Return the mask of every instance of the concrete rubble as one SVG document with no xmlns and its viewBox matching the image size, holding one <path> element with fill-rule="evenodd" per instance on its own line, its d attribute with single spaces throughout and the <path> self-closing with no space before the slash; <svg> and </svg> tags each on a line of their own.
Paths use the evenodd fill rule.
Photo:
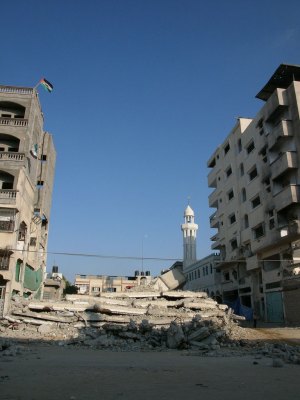
<svg viewBox="0 0 300 400">
<path fill-rule="evenodd" d="M 0 355 L 15 355 L 20 351 L 20 347 L 12 346 L 12 340 L 29 340 L 57 344 L 61 346 L 84 346 L 97 349 L 109 349 L 115 351 L 146 351 L 152 350 L 159 351 L 173 349 L 184 350 L 205 356 L 224 356 L 224 348 L 228 354 L 251 353 L 257 357 L 264 356 L 290 363 L 300 364 L 300 346 L 293 346 L 262 343 L 250 343 L 239 339 L 239 326 L 237 322 L 244 318 L 234 315 L 226 305 L 221 305 L 207 297 L 206 293 L 182 291 L 173 291 L 163 292 L 151 290 L 147 291 L 111 293 L 104 293 L 99 297 L 92 297 L 80 295 L 67 295 L 65 301 L 53 302 L 28 300 L 15 295 L 13 299 L 10 314 L 5 316 L 0 322 Z M 281 363 L 275 361 L 274 366 Z"/>
</svg>

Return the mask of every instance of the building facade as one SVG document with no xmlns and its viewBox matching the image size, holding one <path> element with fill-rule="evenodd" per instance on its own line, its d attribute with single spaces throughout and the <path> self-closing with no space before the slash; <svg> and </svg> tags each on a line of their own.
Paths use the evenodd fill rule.
<svg viewBox="0 0 300 400">
<path fill-rule="evenodd" d="M 42 283 L 46 267 L 46 256 L 54 171 L 56 155 L 51 135 L 43 130 L 43 116 L 36 89 L 8 86 L 0 86 L 0 315 L 7 312 L 10 302 L 11 296 L 17 293 L 24 297 L 28 296 L 40 298 L 42 294 Z"/>
<path fill-rule="evenodd" d="M 280 65 L 267 83 L 256 97 L 265 103 L 254 118 L 238 118 L 234 127 L 222 144 L 215 151 L 208 161 L 208 167 L 212 169 L 208 176 L 208 186 L 214 189 L 209 198 L 209 206 L 216 209 L 210 218 L 210 226 L 217 231 L 212 237 L 212 249 L 220 251 L 220 260 L 218 267 L 221 274 L 223 300 L 230 302 L 238 301 L 243 305 L 251 309 L 264 320 L 275 322 L 294 322 L 294 316 L 289 317 L 290 306 L 296 301 L 298 294 L 300 250 L 300 104 L 300 66 Z M 286 288 L 291 286 L 296 289 L 292 292 Z M 298 316 L 300 310 L 298 301 Z"/>
</svg>

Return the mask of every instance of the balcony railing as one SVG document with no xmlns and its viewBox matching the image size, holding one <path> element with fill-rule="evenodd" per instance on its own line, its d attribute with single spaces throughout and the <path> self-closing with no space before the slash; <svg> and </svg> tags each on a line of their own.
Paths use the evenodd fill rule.
<svg viewBox="0 0 300 400">
<path fill-rule="evenodd" d="M 21 127 L 26 127 L 28 124 L 28 119 L 16 118 L 2 118 L 1 116 L 0 121 L 0 125 L 8 126 Z"/>
<path fill-rule="evenodd" d="M 274 195 L 275 207 L 277 211 L 279 211 L 292 204 L 300 202 L 300 189 L 299 185 L 291 185 L 286 187 L 278 193 Z"/>
<path fill-rule="evenodd" d="M 12 152 L 0 152 L 0 161 L 23 161 L 25 156 L 25 154 L 24 153 Z"/>
<path fill-rule="evenodd" d="M 17 190 L 7 189 L 0 189 L 0 203 L 11 204 L 15 204 L 16 202 L 17 192 L 18 192 Z"/>
<path fill-rule="evenodd" d="M 289 169 L 294 169 L 298 167 L 298 160 L 297 153 L 295 152 L 284 152 L 278 159 L 274 161 L 271 165 L 272 178 L 274 179 L 280 176 L 281 175 Z"/>
<path fill-rule="evenodd" d="M 293 136 L 292 123 L 291 121 L 285 120 L 281 120 L 279 124 L 275 127 L 272 130 L 268 135 L 268 145 L 270 149 L 282 138 Z"/>
<path fill-rule="evenodd" d="M 6 86 L 0 85 L 0 93 L 5 93 L 22 94 L 32 94 L 33 92 L 33 88 L 23 87 Z"/>
</svg>

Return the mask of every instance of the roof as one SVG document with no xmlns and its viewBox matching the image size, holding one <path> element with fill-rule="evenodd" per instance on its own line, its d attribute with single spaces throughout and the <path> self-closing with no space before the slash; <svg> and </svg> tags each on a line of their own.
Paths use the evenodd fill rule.
<svg viewBox="0 0 300 400">
<path fill-rule="evenodd" d="M 184 213 L 184 216 L 194 216 L 194 212 L 190 206 L 188 205 Z"/>
<path fill-rule="evenodd" d="M 272 94 L 277 88 L 281 88 L 285 89 L 290 86 L 293 81 L 300 81 L 300 66 L 298 65 L 281 64 L 276 70 L 273 74 L 270 79 L 267 83 L 260 91 L 255 97 L 264 101 L 267 101 Z"/>
</svg>

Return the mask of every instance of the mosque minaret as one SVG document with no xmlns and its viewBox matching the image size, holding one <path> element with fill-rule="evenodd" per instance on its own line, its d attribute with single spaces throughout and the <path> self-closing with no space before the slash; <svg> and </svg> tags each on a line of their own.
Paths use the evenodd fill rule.
<svg viewBox="0 0 300 400">
<path fill-rule="evenodd" d="M 188 266 L 197 261 L 196 254 L 196 236 L 198 228 L 198 225 L 194 223 L 194 212 L 190 206 L 188 205 L 184 213 L 184 223 L 180 226 L 183 233 L 183 270 Z"/>
</svg>

